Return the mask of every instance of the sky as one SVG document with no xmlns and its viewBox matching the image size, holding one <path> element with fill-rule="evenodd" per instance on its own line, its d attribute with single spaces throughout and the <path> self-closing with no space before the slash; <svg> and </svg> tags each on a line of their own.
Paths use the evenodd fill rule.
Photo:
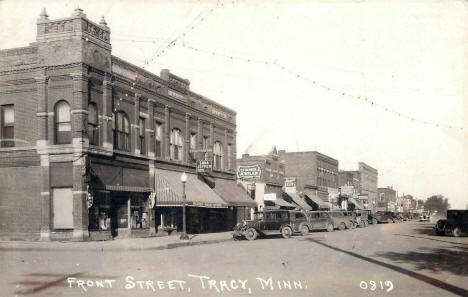
<svg viewBox="0 0 468 297">
<path fill-rule="evenodd" d="M 338 160 L 340 170 L 357 170 L 360 160 L 379 170 L 378 187 L 392 186 L 401 194 L 410 194 L 422 200 L 436 193 L 446 196 L 453 207 L 465 208 L 468 204 L 468 3 L 464 1 L 383 1 L 170 1 L 40 1 L 0 0 L 0 49 L 26 46 L 35 40 L 36 20 L 44 6 L 50 19 L 68 17 L 78 5 L 90 19 L 98 23 L 103 15 L 111 30 L 112 54 L 157 74 L 166 67 L 179 76 L 190 79 L 190 89 L 237 111 L 238 153 L 267 154 L 273 146 L 288 151 L 318 151 Z"/>
</svg>

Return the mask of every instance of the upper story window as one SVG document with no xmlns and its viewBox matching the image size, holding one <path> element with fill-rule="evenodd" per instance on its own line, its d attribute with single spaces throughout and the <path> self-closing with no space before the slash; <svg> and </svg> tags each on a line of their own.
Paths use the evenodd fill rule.
<svg viewBox="0 0 468 297">
<path fill-rule="evenodd" d="M 14 105 L 4 105 L 0 107 L 0 126 L 1 124 L 0 131 L 0 147 L 14 147 Z"/>
<path fill-rule="evenodd" d="M 98 134 L 98 116 L 97 107 L 95 103 L 90 103 L 88 106 L 88 133 L 89 143 L 93 145 L 98 145 L 99 141 Z"/>
<path fill-rule="evenodd" d="M 161 143 L 162 137 L 162 124 L 157 122 L 155 126 L 155 156 L 157 157 L 161 157 L 162 155 L 162 141 Z"/>
<path fill-rule="evenodd" d="M 180 129 L 175 128 L 171 130 L 170 141 L 170 155 L 171 159 L 176 160 L 182 160 L 183 158 L 183 141 L 182 134 Z"/>
<path fill-rule="evenodd" d="M 118 111 L 115 115 L 115 135 L 114 145 L 115 149 L 126 151 L 130 151 L 130 126 L 128 117 L 124 112 L 120 111 Z"/>
<path fill-rule="evenodd" d="M 55 144 L 66 144 L 71 143 L 71 120 L 70 105 L 65 101 L 59 101 L 55 106 Z"/>
<path fill-rule="evenodd" d="M 233 169 L 232 166 L 233 153 L 232 150 L 232 144 L 228 144 L 227 149 L 227 160 L 228 166 L 227 166 L 228 168 L 226 169 L 231 170 Z"/>
<path fill-rule="evenodd" d="M 221 143 L 222 142 L 216 141 L 214 144 L 213 148 L 214 160 L 214 168 L 217 169 L 224 169 L 223 166 L 224 156 L 223 147 Z"/>
<path fill-rule="evenodd" d="M 145 133 L 145 128 L 146 130 L 145 122 L 145 118 L 141 117 L 139 119 L 139 131 L 140 149 L 140 153 L 142 154 L 146 154 L 146 150 Z"/>
<path fill-rule="evenodd" d="M 190 136 L 190 148 L 191 150 L 195 150 L 196 149 L 197 139 L 197 134 L 195 133 L 191 133 Z"/>
<path fill-rule="evenodd" d="M 208 138 L 209 140 L 208 136 L 203 136 L 202 143 L 202 148 L 205 150 L 209 149 L 208 148 L 208 142 L 209 144 Z M 207 151 L 206 153 L 205 151 L 205 157 L 204 155 L 205 160 L 207 159 L 208 155 Z"/>
</svg>

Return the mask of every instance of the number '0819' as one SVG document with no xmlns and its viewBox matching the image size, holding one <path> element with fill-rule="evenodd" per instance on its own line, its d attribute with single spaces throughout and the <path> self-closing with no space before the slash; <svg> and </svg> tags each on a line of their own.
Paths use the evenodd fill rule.
<svg viewBox="0 0 468 297">
<path fill-rule="evenodd" d="M 364 290 L 368 290 L 373 291 L 378 290 L 376 289 L 384 290 L 387 292 L 389 292 L 393 290 L 393 283 L 390 281 L 374 281 L 372 280 L 368 282 L 364 281 L 361 281 L 360 284 L 360 288 Z"/>
</svg>

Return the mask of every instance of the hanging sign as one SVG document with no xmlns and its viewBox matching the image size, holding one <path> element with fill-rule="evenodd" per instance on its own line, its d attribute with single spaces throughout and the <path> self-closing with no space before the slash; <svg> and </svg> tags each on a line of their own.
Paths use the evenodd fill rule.
<svg viewBox="0 0 468 297">
<path fill-rule="evenodd" d="M 258 165 L 254 165 L 246 166 L 242 165 L 238 167 L 237 174 L 238 178 L 260 178 L 261 174 L 261 170 L 259 165 L 257 164 Z"/>
<path fill-rule="evenodd" d="M 208 172 L 212 171 L 213 166 L 212 165 L 212 160 L 198 160 L 196 166 L 196 171 L 199 172 Z"/>
<path fill-rule="evenodd" d="M 297 177 L 285 177 L 284 186 L 286 188 L 296 188 L 297 184 Z"/>
</svg>

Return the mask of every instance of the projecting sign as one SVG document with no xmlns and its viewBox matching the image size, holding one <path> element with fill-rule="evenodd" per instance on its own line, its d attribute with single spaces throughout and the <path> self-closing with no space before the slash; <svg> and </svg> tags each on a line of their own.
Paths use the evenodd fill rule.
<svg viewBox="0 0 468 297">
<path fill-rule="evenodd" d="M 259 165 L 257 164 L 258 165 L 254 165 L 246 166 L 242 165 L 238 167 L 237 174 L 238 178 L 260 178 L 261 174 L 261 170 Z"/>
<path fill-rule="evenodd" d="M 340 191 L 341 194 L 344 195 L 352 196 L 353 195 L 355 191 L 354 192 L 354 187 L 351 185 L 343 185 L 345 186 L 341 186 Z"/>
<path fill-rule="evenodd" d="M 296 188 L 297 184 L 297 177 L 285 177 L 284 186 L 286 188 Z"/>
<path fill-rule="evenodd" d="M 265 193 L 264 196 L 264 201 L 275 201 L 276 199 L 276 194 L 274 193 Z"/>
<path fill-rule="evenodd" d="M 196 166 L 196 171 L 199 172 L 207 172 L 212 171 L 212 160 L 198 160 Z"/>
</svg>

